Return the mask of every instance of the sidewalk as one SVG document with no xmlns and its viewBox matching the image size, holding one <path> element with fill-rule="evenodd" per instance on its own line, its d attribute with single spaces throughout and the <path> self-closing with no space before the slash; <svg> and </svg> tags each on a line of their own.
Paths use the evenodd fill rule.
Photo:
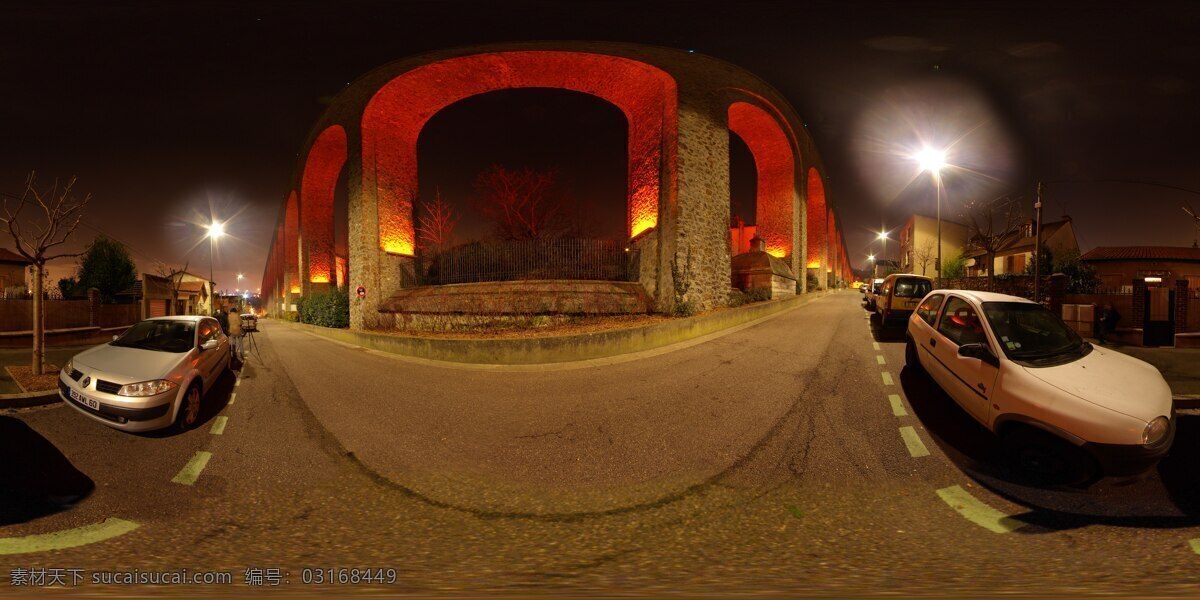
<svg viewBox="0 0 1200 600">
<path fill-rule="evenodd" d="M 23 392 L 9 375 L 4 366 L 27 366 L 31 363 L 32 351 L 29 347 L 20 349 L 0 349 L 0 394 L 15 394 Z M 57 365 L 62 365 L 76 354 L 91 347 L 90 345 L 83 346 L 61 347 L 46 347 L 46 362 Z"/>
<path fill-rule="evenodd" d="M 1192 396 L 1200 398 L 1200 348 L 1153 348 L 1134 346 L 1103 346 L 1107 348 L 1129 355 L 1152 364 L 1161 372 L 1176 396 Z M 1099 343 L 1092 339 L 1092 343 Z"/>
</svg>

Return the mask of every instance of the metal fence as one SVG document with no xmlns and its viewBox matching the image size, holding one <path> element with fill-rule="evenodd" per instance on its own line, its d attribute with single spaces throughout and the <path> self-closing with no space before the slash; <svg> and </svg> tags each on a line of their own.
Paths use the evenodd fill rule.
<svg viewBox="0 0 1200 600">
<path fill-rule="evenodd" d="M 548 240 L 523 240 L 479 242 L 456 247 L 422 260 L 422 284 L 432 285 L 494 281 L 576 279 L 587 280 L 628 281 L 633 270 L 630 252 L 623 242 L 612 240 L 580 239 L 563 238 Z"/>
</svg>

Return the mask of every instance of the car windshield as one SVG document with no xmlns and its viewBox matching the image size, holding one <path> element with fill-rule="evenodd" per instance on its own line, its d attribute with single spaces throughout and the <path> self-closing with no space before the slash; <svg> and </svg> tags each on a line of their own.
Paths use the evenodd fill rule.
<svg viewBox="0 0 1200 600">
<path fill-rule="evenodd" d="M 1038 304 L 1015 302 L 984 302 L 983 311 L 1000 345 L 1008 357 L 1013 360 L 1039 362 L 1078 358 L 1087 353 L 1090 348 L 1078 334 L 1072 330 L 1055 314 Z"/>
<path fill-rule="evenodd" d="M 914 278 L 899 278 L 895 281 L 893 296 L 903 298 L 923 298 L 933 289 L 930 281 L 924 279 Z"/>
<path fill-rule="evenodd" d="M 125 333 L 111 343 L 115 346 L 137 348 L 149 350 L 177 353 L 187 352 L 193 348 L 194 340 L 195 323 L 190 321 L 172 320 L 146 320 L 138 323 L 129 328 Z"/>
</svg>

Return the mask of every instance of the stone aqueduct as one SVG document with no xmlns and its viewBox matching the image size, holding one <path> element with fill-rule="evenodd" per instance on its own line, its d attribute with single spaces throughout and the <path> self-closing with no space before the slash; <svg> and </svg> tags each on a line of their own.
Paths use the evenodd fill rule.
<svg viewBox="0 0 1200 600">
<path fill-rule="evenodd" d="M 755 76 L 731 64 L 699 54 L 629 43 L 556 43 L 509 44 L 442 51 L 396 61 L 364 75 L 339 94 L 308 137 L 278 220 L 260 288 L 268 312 L 279 312 L 305 295 L 334 288 L 344 267 L 351 301 L 351 327 L 370 328 L 380 325 L 380 305 L 400 289 L 417 284 L 411 276 L 415 244 L 413 202 L 417 188 L 417 141 L 423 127 L 438 111 L 462 99 L 497 90 L 519 88 L 556 88 L 591 94 L 621 109 L 628 123 L 628 193 L 627 234 L 641 256 L 638 279 L 661 311 L 671 311 L 677 301 L 689 300 L 702 310 L 727 302 L 731 264 L 729 168 L 729 131 L 740 137 L 752 151 L 757 173 L 757 230 L 769 253 L 784 260 L 805 288 L 805 273 L 817 274 L 820 288 L 848 280 L 851 275 L 834 205 L 826 191 L 823 165 L 803 122 L 778 92 Z M 348 261 L 334 256 L 334 197 L 339 180 L 348 185 Z M 688 278 L 683 296 L 673 278 Z"/>
</svg>

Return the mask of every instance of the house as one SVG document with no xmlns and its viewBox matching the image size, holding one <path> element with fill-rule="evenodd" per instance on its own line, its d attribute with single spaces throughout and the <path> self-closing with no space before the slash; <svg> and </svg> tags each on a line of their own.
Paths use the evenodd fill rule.
<svg viewBox="0 0 1200 600">
<path fill-rule="evenodd" d="M 117 297 L 120 301 L 139 304 L 139 315 L 141 319 L 178 314 L 172 312 L 171 301 L 173 297 L 173 280 L 169 277 L 156 276 L 148 273 L 144 273 L 132 286 L 118 293 Z"/>
<path fill-rule="evenodd" d="M 1130 293 L 1135 280 L 1158 279 L 1162 282 L 1172 285 L 1181 280 L 1187 280 L 1189 290 L 1200 289 L 1200 248 L 1192 247 L 1145 246 L 1109 247 L 1103 246 L 1094 248 L 1081 256 L 1081 260 L 1095 269 L 1104 291 L 1122 293 Z"/>
<path fill-rule="evenodd" d="M 183 271 L 173 273 L 169 276 L 172 280 L 178 291 L 175 310 L 172 314 L 181 315 L 211 315 L 213 291 L 215 287 L 214 283 L 205 278 Z"/>
<path fill-rule="evenodd" d="M 936 218 L 918 214 L 912 214 L 901 229 L 899 234 L 900 248 L 899 271 L 934 277 L 936 268 L 938 229 L 938 222 Z M 942 218 L 941 223 L 941 255 L 943 264 L 964 252 L 968 235 L 968 229 L 965 225 Z"/>
<path fill-rule="evenodd" d="M 27 267 L 32 263 L 21 255 L 4 248 L 0 248 L 0 297 L 5 297 L 9 295 L 24 295 L 26 288 L 26 277 Z"/>
<path fill-rule="evenodd" d="M 1032 263 L 1037 231 L 1036 223 L 1031 219 L 1000 240 L 993 261 L 994 275 L 1013 274 L 1025 274 L 1027 266 Z M 1054 258 L 1072 252 L 1079 253 L 1079 248 L 1072 221 L 1068 215 L 1059 220 L 1042 224 L 1042 245 Z M 988 273 L 986 265 L 986 251 L 977 247 L 970 247 L 964 255 L 968 259 L 967 274 L 971 276 L 982 276 Z"/>
</svg>

